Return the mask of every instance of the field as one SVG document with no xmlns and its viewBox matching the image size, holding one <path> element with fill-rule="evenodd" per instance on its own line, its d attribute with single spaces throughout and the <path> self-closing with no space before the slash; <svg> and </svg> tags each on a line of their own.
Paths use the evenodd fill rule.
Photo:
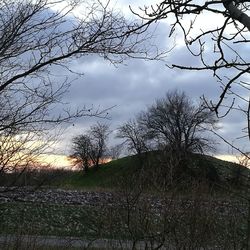
<svg viewBox="0 0 250 250">
<path fill-rule="evenodd" d="M 36 186 L 19 187 L 11 190 L 2 190 L 0 202 L 0 226 L 2 237 L 10 235 L 18 235 L 22 240 L 25 234 L 36 240 L 40 237 L 56 237 L 60 239 L 82 239 L 78 245 L 70 245 L 68 249 L 79 248 L 98 249 L 102 248 L 108 249 L 106 243 L 109 242 L 110 249 L 115 246 L 120 248 L 135 249 L 139 247 L 153 249 L 166 249 L 170 246 L 174 249 L 218 249 L 240 249 L 245 246 L 248 229 L 247 221 L 248 215 L 248 204 L 245 199 L 240 198 L 245 194 L 240 186 L 232 183 L 234 176 L 233 168 L 239 166 L 209 157 L 205 159 L 200 156 L 195 156 L 195 161 L 206 169 L 210 166 L 218 170 L 217 173 L 220 179 L 218 185 L 211 186 L 206 181 L 182 183 L 173 189 L 159 189 L 151 187 L 146 180 L 152 175 L 139 170 L 139 160 L 134 157 L 128 157 L 105 164 L 98 170 L 92 169 L 86 176 L 81 172 L 65 172 L 53 179 L 53 184 L 48 185 L 35 190 Z M 5 246 L 14 246 L 14 240 L 6 245 L 6 240 L 1 249 Z M 58 246 L 51 244 L 46 248 L 53 249 Z M 34 244 L 34 250 L 42 246 Z M 242 172 L 247 175 L 247 170 L 242 168 Z M 220 184 L 227 188 L 220 189 Z"/>
</svg>

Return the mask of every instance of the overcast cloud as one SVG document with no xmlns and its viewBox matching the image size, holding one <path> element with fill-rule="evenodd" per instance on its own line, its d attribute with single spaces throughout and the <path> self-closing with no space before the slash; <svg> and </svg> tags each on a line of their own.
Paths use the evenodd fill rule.
<svg viewBox="0 0 250 250">
<path fill-rule="evenodd" d="M 218 100 L 220 91 L 219 85 L 216 79 L 212 77 L 212 72 L 189 72 L 178 70 L 169 69 L 166 65 L 168 63 L 177 63 L 186 65 L 189 63 L 196 64 L 196 58 L 189 55 L 183 46 L 179 46 L 168 55 L 164 61 L 148 61 L 131 59 L 122 64 L 115 67 L 100 57 L 94 56 L 85 57 L 75 61 L 70 66 L 72 70 L 84 73 L 84 76 L 79 77 L 73 82 L 69 92 L 65 95 L 64 100 L 75 107 L 83 105 L 105 108 L 116 106 L 109 111 L 111 119 L 106 122 L 111 124 L 113 129 L 134 116 L 149 105 L 153 103 L 155 99 L 163 97 L 167 91 L 174 89 L 184 90 L 194 101 L 199 101 L 200 96 L 204 95 L 209 100 Z M 239 145 L 246 150 L 247 145 L 246 140 L 233 140 L 242 135 L 241 130 L 245 123 L 243 116 L 238 113 L 233 113 L 220 121 L 220 133 L 228 140 L 236 145 Z M 82 118 L 77 121 L 66 130 L 60 143 L 59 153 L 69 154 L 70 140 L 74 135 L 84 132 L 90 125 L 97 120 L 94 118 Z M 161 23 L 158 27 L 157 31 L 158 35 L 156 42 L 158 45 L 167 49 L 172 46 L 171 42 L 168 38 L 168 34 L 169 28 L 166 23 Z M 128 4 L 132 4 L 134 1 L 122 0 L 117 0 L 115 4 L 128 13 L 128 9 L 124 9 Z M 221 144 L 218 148 L 218 153 L 230 153 L 227 145 Z M 153 1 L 138 1 L 135 5 L 139 5 L 144 2 L 148 3 Z M 70 75 L 72 79 L 76 77 L 75 75 Z"/>
</svg>

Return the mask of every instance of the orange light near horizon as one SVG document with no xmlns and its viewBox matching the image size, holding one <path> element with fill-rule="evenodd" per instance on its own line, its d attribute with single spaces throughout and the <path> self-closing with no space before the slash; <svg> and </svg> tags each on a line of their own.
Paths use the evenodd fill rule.
<svg viewBox="0 0 250 250">
<path fill-rule="evenodd" d="M 43 154 L 38 157 L 39 160 L 44 166 L 49 165 L 52 167 L 59 168 L 68 168 L 72 166 L 70 161 L 69 160 L 67 156 L 63 155 L 59 155 L 55 154 L 56 155 L 50 154 Z"/>
<path fill-rule="evenodd" d="M 113 160 L 112 159 L 111 157 L 105 157 L 107 158 L 102 158 L 100 161 L 101 164 L 104 164 L 109 162 Z"/>
<path fill-rule="evenodd" d="M 60 168 L 72 168 L 72 163 L 68 157 L 69 156 L 64 155 L 60 155 L 56 154 L 55 155 L 51 154 L 45 154 L 38 157 L 40 162 L 45 166 L 47 165 L 51 165 L 51 167 Z M 227 154 L 229 155 L 224 154 L 226 155 L 216 155 L 215 157 L 219 159 L 231 162 L 239 163 L 238 162 L 237 156 L 231 155 Z M 112 159 L 111 157 L 107 157 L 102 159 L 101 158 L 100 163 L 103 164 L 107 163 L 111 161 L 112 161 Z"/>
<path fill-rule="evenodd" d="M 45 154 L 38 157 L 40 162 L 44 165 L 44 166 L 49 165 L 52 167 L 59 168 L 71 168 L 72 170 L 72 163 L 68 157 L 69 156 L 64 155 L 60 155 L 54 154 L 56 155 L 50 154 Z M 112 161 L 112 159 L 111 157 L 107 157 L 100 160 L 100 164 L 108 163 L 108 162 Z"/>
</svg>

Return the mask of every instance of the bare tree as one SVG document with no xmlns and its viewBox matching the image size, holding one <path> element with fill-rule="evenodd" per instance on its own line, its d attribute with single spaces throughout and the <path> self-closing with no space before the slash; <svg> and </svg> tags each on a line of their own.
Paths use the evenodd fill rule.
<svg viewBox="0 0 250 250">
<path fill-rule="evenodd" d="M 157 140 L 163 149 L 170 149 L 176 152 L 184 153 L 193 152 L 203 152 L 204 150 L 211 149 L 211 142 L 205 132 L 215 126 L 216 120 L 212 112 L 201 104 L 198 106 L 194 105 L 184 92 L 179 92 L 176 90 L 167 93 L 165 98 L 159 99 L 145 112 L 141 113 L 138 119 L 138 121 L 150 137 Z"/>
<path fill-rule="evenodd" d="M 118 126 L 117 138 L 120 138 L 125 139 L 125 143 L 128 145 L 128 149 L 133 152 L 139 155 L 140 155 L 148 150 L 147 140 L 145 132 L 140 126 L 136 120 L 131 120 L 127 122 L 119 127 Z"/>
<path fill-rule="evenodd" d="M 89 167 L 91 163 L 90 155 L 91 147 L 91 140 L 89 136 L 87 135 L 78 135 L 80 136 L 75 136 L 72 140 L 72 148 L 73 154 L 69 157 L 72 161 L 74 166 L 79 166 L 84 172 L 88 172 Z"/>
<path fill-rule="evenodd" d="M 175 36 L 181 34 L 187 49 L 197 60 L 188 60 L 188 64 L 174 63 L 168 66 L 182 70 L 203 71 L 212 71 L 213 75 L 219 83 L 222 90 L 217 101 L 207 101 L 208 107 L 220 117 L 227 115 L 230 110 L 236 110 L 236 112 L 243 112 L 246 116 L 248 134 L 250 137 L 250 121 L 249 82 L 248 80 L 250 68 L 250 64 L 249 55 L 245 52 L 250 41 L 249 37 L 250 25 L 250 15 L 249 17 L 250 6 L 248 1 L 240 1 L 225 0 L 219 1 L 207 0 L 209 1 L 187 0 L 174 1 L 166 0 L 159 0 L 159 3 L 148 7 L 141 8 L 140 11 L 132 10 L 137 16 L 150 23 L 164 19 L 169 20 L 170 30 L 170 38 Z"/>
<path fill-rule="evenodd" d="M 117 144 L 115 145 L 111 147 L 110 146 L 109 153 L 112 159 L 118 159 L 122 152 L 123 148 L 123 144 Z"/>
<path fill-rule="evenodd" d="M 47 137 L 56 126 L 73 118 L 85 116 L 105 116 L 106 112 L 86 107 L 81 107 L 76 110 L 70 110 L 62 100 L 63 94 L 69 89 L 70 81 L 60 73 L 64 71 L 71 71 L 67 64 L 74 59 L 95 54 L 114 63 L 119 63 L 128 57 L 148 57 L 147 40 L 151 35 L 145 31 L 148 25 L 139 30 L 138 23 L 127 21 L 121 14 L 116 12 L 110 7 L 110 3 L 97 0 L 91 1 L 63 1 L 32 0 L 16 1 L 6 0 L 0 2 L 0 105 L 1 109 L 0 116 L 0 135 L 2 144 L 1 149 L 5 147 L 4 154 L 0 166 L 11 167 L 5 162 L 15 159 L 25 151 L 26 156 L 41 152 L 41 144 L 37 145 L 35 141 L 44 141 L 44 146 L 48 145 Z M 82 14 L 77 14 L 76 10 L 84 10 Z M 18 143 L 9 144 L 18 138 Z M 14 158 L 12 152 L 18 152 Z M 21 158 L 16 162 L 22 161 L 23 153 Z M 25 139 L 21 145 L 21 138 Z M 55 74 L 59 71 L 60 75 Z M 27 143 L 32 141 L 35 143 Z"/>
<path fill-rule="evenodd" d="M 110 131 L 109 126 L 106 124 L 98 123 L 92 126 L 91 127 L 89 133 L 90 134 L 91 142 L 92 146 L 91 147 L 90 156 L 95 168 L 98 169 L 101 160 L 105 155 L 106 152 L 108 152 L 107 145 L 108 135 L 109 137 Z"/>
<path fill-rule="evenodd" d="M 79 166 L 86 172 L 87 172 L 90 166 L 94 166 L 98 170 L 100 163 L 106 152 L 108 152 L 107 143 L 108 137 L 110 133 L 109 126 L 106 124 L 97 123 L 90 128 L 85 134 L 76 136 L 72 139 L 72 153 L 69 158 L 71 159 L 74 165 Z"/>
</svg>

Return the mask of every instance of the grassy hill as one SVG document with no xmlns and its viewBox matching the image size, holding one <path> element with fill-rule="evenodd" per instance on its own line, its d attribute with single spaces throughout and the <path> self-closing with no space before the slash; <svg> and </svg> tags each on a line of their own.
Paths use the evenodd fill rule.
<svg viewBox="0 0 250 250">
<path fill-rule="evenodd" d="M 56 187 L 70 189 L 86 189 L 90 190 L 115 189 L 139 186 L 145 190 L 151 191 L 155 189 L 161 190 L 170 184 L 177 189 L 188 190 L 190 186 L 196 183 L 204 183 L 215 188 L 222 186 L 228 189 L 239 189 L 247 190 L 248 183 L 250 175 L 250 169 L 235 163 L 220 160 L 211 156 L 197 154 L 193 154 L 179 162 L 178 158 L 174 160 L 166 154 L 158 151 L 153 151 L 138 157 L 137 155 L 129 156 L 100 165 L 100 168 L 97 170 L 93 168 L 86 174 L 82 171 L 57 170 L 31 171 L 26 172 L 19 176 L 19 173 L 7 173 L 0 176 L 0 181 L 3 186 L 22 185 L 29 185 L 38 186 L 43 185 L 51 187 Z"/>
<path fill-rule="evenodd" d="M 169 172 L 167 159 L 159 152 L 152 152 L 140 158 L 136 156 L 129 156 L 101 165 L 99 170 L 91 169 L 88 173 L 65 171 L 61 173 L 54 171 L 55 178 L 49 178 L 50 182 L 49 189 L 42 189 L 35 193 L 30 193 L 21 200 L 14 200 L 0 203 L 0 230 L 7 235 L 15 234 L 42 235 L 74 236 L 87 238 L 94 242 L 95 239 L 131 239 L 145 240 L 152 239 L 156 242 L 167 239 L 166 243 L 176 244 L 176 249 L 184 246 L 188 249 L 243 249 L 245 236 L 249 233 L 247 215 L 248 207 L 244 199 L 240 199 L 234 192 L 246 187 L 249 173 L 249 169 L 237 164 L 220 160 L 210 156 L 194 154 L 179 164 L 180 171 L 176 171 L 174 188 L 164 192 L 162 182 Z M 53 185 L 57 187 L 79 189 L 94 191 L 101 191 L 109 189 L 118 190 L 118 192 L 75 192 L 75 190 L 50 190 Z M 218 192 L 219 185 L 229 189 L 230 193 Z M 209 195 L 203 187 L 212 187 L 213 193 L 209 188 Z M 23 194 L 24 190 L 17 190 L 16 194 Z"/>
<path fill-rule="evenodd" d="M 97 170 L 91 167 L 86 175 L 83 171 L 77 171 L 69 173 L 58 180 L 55 184 L 59 186 L 64 188 L 85 189 L 95 189 L 110 188 L 112 189 L 115 185 L 115 180 L 126 174 L 131 173 L 136 170 L 139 166 L 138 158 L 135 156 L 129 156 L 119 159 L 100 165 L 100 168 Z"/>
<path fill-rule="evenodd" d="M 128 156 L 105 164 L 102 164 L 98 170 L 92 169 L 86 174 L 80 171 L 70 173 L 59 180 L 55 184 L 63 188 L 86 189 L 110 189 L 115 188 L 125 181 L 130 185 L 143 180 L 144 182 L 148 180 L 151 181 L 159 169 L 164 169 L 165 165 L 159 159 L 159 152 L 151 152 L 147 157 L 147 161 L 144 162 L 142 168 L 142 161 L 136 155 L 132 156 Z M 178 175 L 182 175 L 182 180 L 186 180 L 190 179 L 200 181 L 201 179 L 206 180 L 210 183 L 215 183 L 217 186 L 222 185 L 231 188 L 245 187 L 247 185 L 248 177 L 250 174 L 250 170 L 238 164 L 221 160 L 210 156 L 197 154 L 193 154 L 187 162 L 182 163 L 182 168 L 180 168 L 180 172 L 177 172 L 178 185 L 181 185 L 180 176 Z M 163 173 L 160 173 L 157 182 L 160 182 Z M 165 175 L 169 170 L 164 170 Z"/>
</svg>

